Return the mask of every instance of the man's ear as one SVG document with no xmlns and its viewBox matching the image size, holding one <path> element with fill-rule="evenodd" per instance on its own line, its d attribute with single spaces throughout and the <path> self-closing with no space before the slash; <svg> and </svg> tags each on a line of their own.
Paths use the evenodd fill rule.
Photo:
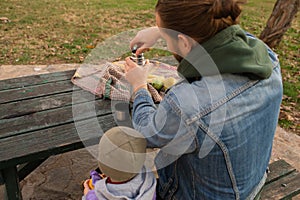
<svg viewBox="0 0 300 200">
<path fill-rule="evenodd" d="M 180 49 L 180 50 L 183 55 L 184 58 L 192 49 L 194 44 L 195 43 L 193 39 L 185 35 L 181 34 L 180 34 L 176 37 L 178 37 L 178 46 Z"/>
</svg>

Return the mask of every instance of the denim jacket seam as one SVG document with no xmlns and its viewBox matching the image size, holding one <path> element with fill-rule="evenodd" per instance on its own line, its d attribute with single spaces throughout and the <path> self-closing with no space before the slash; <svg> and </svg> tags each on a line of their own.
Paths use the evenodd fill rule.
<svg viewBox="0 0 300 200">
<path fill-rule="evenodd" d="M 180 109 L 176 104 L 175 101 L 170 97 L 172 96 L 167 96 L 169 97 L 165 97 L 165 99 L 168 103 L 173 111 L 179 116 L 181 116 L 183 114 Z"/>
<path fill-rule="evenodd" d="M 258 184 L 252 191 L 248 197 L 247 196 L 246 200 L 250 200 L 255 198 L 261 191 L 266 181 L 267 177 L 267 173 L 265 173 L 262 178 Z"/>
<path fill-rule="evenodd" d="M 212 112 L 218 108 L 223 105 L 227 102 L 240 94 L 245 91 L 259 82 L 258 80 L 254 81 L 249 81 L 247 82 L 243 85 L 232 92 L 228 95 L 227 95 L 220 100 L 215 103 L 207 108 L 206 108 L 186 121 L 187 125 L 189 125 L 193 123 L 201 118 L 206 115 Z"/>
<path fill-rule="evenodd" d="M 200 120 L 196 122 L 201 129 L 218 145 L 223 153 L 223 154 L 227 168 L 228 173 L 232 184 L 233 190 L 235 192 L 236 200 L 239 200 L 240 198 L 240 193 L 237 184 L 236 179 L 234 174 L 232 165 L 230 157 L 229 152 L 226 146 L 220 139 L 220 138 L 213 133 L 209 131 L 206 125 Z"/>
<path fill-rule="evenodd" d="M 195 138 L 195 135 L 193 135 L 193 132 L 190 127 L 190 124 L 185 123 L 188 121 L 188 117 L 182 112 L 181 111 L 180 109 L 171 97 L 168 98 L 166 98 L 166 100 L 169 104 L 171 108 L 179 117 L 183 117 L 185 124 L 185 125 L 188 130 L 186 136 L 184 138 L 188 137 L 192 137 L 194 136 Z M 199 149 L 199 144 L 197 139 L 195 139 L 196 147 L 195 149 L 196 151 L 198 147 Z"/>
</svg>

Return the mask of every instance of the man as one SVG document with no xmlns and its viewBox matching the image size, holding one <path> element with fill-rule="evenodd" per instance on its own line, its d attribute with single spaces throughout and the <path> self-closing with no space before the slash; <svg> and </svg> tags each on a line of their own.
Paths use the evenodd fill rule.
<svg viewBox="0 0 300 200">
<path fill-rule="evenodd" d="M 238 17 L 241 11 L 239 3 L 233 0 L 224 1 L 214 0 L 177 1 L 171 0 L 159 0 L 156 7 L 156 18 L 157 26 L 142 31 L 132 40 L 131 45 L 139 44 L 138 54 L 154 44 L 159 37 L 166 40 L 168 48 L 179 62 L 178 73 L 185 81 L 179 82 L 169 90 L 160 105 L 156 107 L 147 91 L 146 80 L 148 73 L 149 66 L 142 67 L 137 65 L 128 58 L 126 60 L 126 78 L 133 87 L 135 98 L 133 106 L 133 125 L 146 137 L 148 147 L 161 148 L 156 160 L 159 177 L 159 184 L 158 195 L 163 199 L 252 199 L 257 198 L 266 178 L 266 171 L 269 161 L 272 148 L 272 143 L 277 123 L 282 95 L 282 84 L 279 63 L 274 53 L 261 41 L 251 36 L 241 29 L 238 23 Z"/>
</svg>

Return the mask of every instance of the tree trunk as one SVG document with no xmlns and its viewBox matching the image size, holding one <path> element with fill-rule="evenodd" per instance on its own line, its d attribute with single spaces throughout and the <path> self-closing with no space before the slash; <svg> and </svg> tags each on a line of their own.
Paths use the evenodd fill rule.
<svg viewBox="0 0 300 200">
<path fill-rule="evenodd" d="M 280 42 L 283 36 L 287 30 L 291 25 L 291 23 L 293 19 L 298 11 L 299 10 L 300 0 L 277 0 L 274 7 L 273 11 L 267 23 L 267 25 L 263 31 L 260 36 L 261 41 L 262 40 L 268 45 L 272 48 L 276 47 Z"/>
</svg>

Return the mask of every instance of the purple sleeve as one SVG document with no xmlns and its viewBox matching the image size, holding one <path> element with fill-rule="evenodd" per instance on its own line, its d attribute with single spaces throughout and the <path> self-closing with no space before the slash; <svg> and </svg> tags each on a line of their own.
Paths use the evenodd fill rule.
<svg viewBox="0 0 300 200">
<path fill-rule="evenodd" d="M 102 179 L 99 174 L 99 173 L 95 171 L 91 171 L 90 173 L 90 177 L 91 175 L 93 185 L 95 185 L 95 184 L 98 180 Z"/>
<path fill-rule="evenodd" d="M 90 190 L 86 195 L 86 200 L 98 200 L 98 198 L 97 198 L 94 190 Z"/>
</svg>

